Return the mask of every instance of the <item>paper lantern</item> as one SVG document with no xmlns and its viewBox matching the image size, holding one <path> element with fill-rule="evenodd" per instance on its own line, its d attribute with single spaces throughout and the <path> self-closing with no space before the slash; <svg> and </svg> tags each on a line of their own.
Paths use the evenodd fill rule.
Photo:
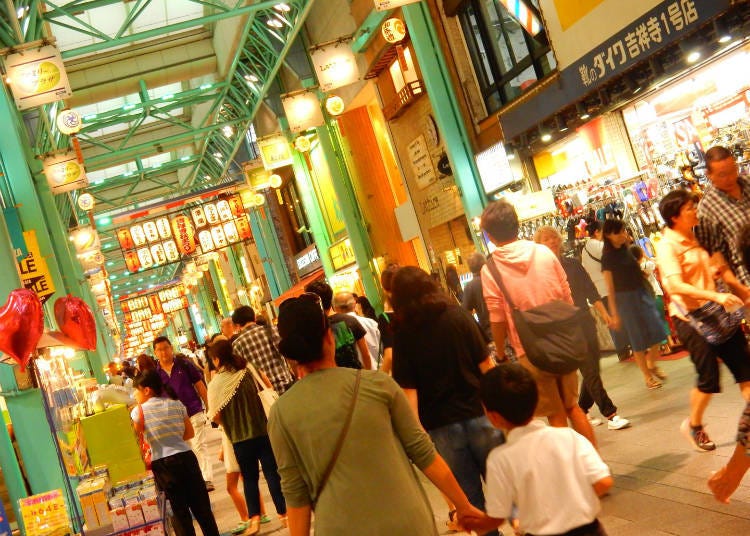
<svg viewBox="0 0 750 536">
<path fill-rule="evenodd" d="M 340 115 L 344 111 L 345 107 L 344 101 L 341 97 L 336 95 L 332 95 L 327 98 L 325 102 L 326 109 L 328 113 L 334 116 Z"/>
<path fill-rule="evenodd" d="M 269 178 L 269 183 L 271 187 L 275 188 L 279 188 L 282 184 L 282 179 L 280 175 L 276 174 L 272 174 Z"/>
<path fill-rule="evenodd" d="M 195 231 L 188 217 L 184 215 L 178 215 L 171 220 L 173 233 L 179 252 L 183 255 L 188 255 L 194 253 L 197 249 L 198 244 L 196 240 Z"/>
<path fill-rule="evenodd" d="M 382 24 L 381 31 L 383 38 L 389 43 L 397 43 L 403 40 L 406 35 L 406 26 L 399 18 L 389 18 Z"/>
<path fill-rule="evenodd" d="M 299 136 L 294 140 L 294 145 L 297 151 L 302 152 L 306 152 L 310 150 L 311 146 L 310 139 L 306 136 Z"/>
<path fill-rule="evenodd" d="M 82 193 L 78 198 L 77 203 L 79 208 L 84 211 L 89 211 L 94 208 L 95 202 L 93 195 L 89 193 Z"/>
</svg>

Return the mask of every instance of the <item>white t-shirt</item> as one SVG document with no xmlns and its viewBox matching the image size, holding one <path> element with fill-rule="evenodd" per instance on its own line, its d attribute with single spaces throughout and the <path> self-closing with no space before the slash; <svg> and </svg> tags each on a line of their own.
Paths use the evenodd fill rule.
<svg viewBox="0 0 750 536">
<path fill-rule="evenodd" d="M 601 261 L 603 252 L 604 241 L 590 238 L 585 244 L 581 254 L 581 261 L 583 266 L 591 278 L 600 296 L 605 297 L 608 295 L 608 289 L 602 271 Z"/>
<path fill-rule="evenodd" d="M 560 534 L 593 521 L 600 511 L 600 503 L 592 484 L 610 475 L 609 469 L 588 440 L 570 428 L 547 427 L 541 420 L 533 420 L 527 425 L 513 429 L 508 435 L 506 443 L 492 450 L 487 459 L 487 477 L 486 510 L 490 517 L 506 519 L 510 516 L 514 503 L 518 508 L 518 517 L 523 530 L 536 535 Z"/>
<path fill-rule="evenodd" d="M 380 333 L 377 321 L 367 317 L 360 316 L 353 312 L 347 314 L 349 314 L 355 317 L 366 331 L 365 340 L 371 359 L 371 370 L 378 370 L 378 359 L 380 347 Z M 364 362 L 360 356 L 360 362 Z M 359 356 L 359 348 L 357 348 L 358 354 Z"/>
</svg>

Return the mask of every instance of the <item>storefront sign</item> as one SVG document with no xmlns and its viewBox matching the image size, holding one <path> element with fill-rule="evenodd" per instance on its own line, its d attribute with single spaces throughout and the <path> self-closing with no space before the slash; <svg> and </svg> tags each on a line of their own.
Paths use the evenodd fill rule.
<svg viewBox="0 0 750 536">
<path fill-rule="evenodd" d="M 349 239 L 348 238 L 330 246 L 329 252 L 334 270 L 338 270 L 356 263 L 356 259 Z"/>
<path fill-rule="evenodd" d="M 274 136 L 274 137 L 258 140 L 258 144 L 263 165 L 266 170 L 270 170 L 285 166 L 292 164 L 293 160 L 289 144 L 283 136 Z"/>
<path fill-rule="evenodd" d="M 543 190 L 536 192 L 514 196 L 508 196 L 507 199 L 512 203 L 516 210 L 519 221 L 523 221 L 533 219 L 546 214 L 555 213 L 557 209 L 554 201 L 554 197 L 551 190 Z"/>
<path fill-rule="evenodd" d="M 325 121 L 317 95 L 313 92 L 307 91 L 296 95 L 282 98 L 282 103 L 285 114 L 289 122 L 289 128 L 292 133 L 298 133 L 315 127 L 324 125 Z"/>
<path fill-rule="evenodd" d="M 600 85 L 615 76 L 624 72 L 635 64 L 671 43 L 680 39 L 686 34 L 694 30 L 700 22 L 708 20 L 729 7 L 729 0 L 666 0 L 637 18 L 627 26 L 576 60 L 561 72 L 563 84 L 583 94 Z M 619 14 L 621 7 L 630 3 L 617 2 L 618 7 L 613 7 Z M 609 18 L 623 20 L 619 16 Z"/>
<path fill-rule="evenodd" d="M 312 245 L 304 250 L 295 257 L 295 264 L 297 268 L 297 274 L 299 277 L 303 277 L 316 270 L 322 268 L 322 263 L 317 249 L 315 245 Z"/>
<path fill-rule="evenodd" d="M 19 263 L 21 276 L 24 287 L 35 292 L 43 304 L 55 293 L 55 287 L 46 261 L 42 256 L 38 245 L 35 230 L 23 232 L 23 237 L 29 254 Z"/>
<path fill-rule="evenodd" d="M 19 110 L 23 110 L 63 99 L 72 95 L 71 89 L 61 55 L 57 48 L 51 44 L 37 49 L 26 50 L 21 53 L 10 54 L 5 58 L 6 73 L 6 79 L 10 84 L 16 105 Z"/>
<path fill-rule="evenodd" d="M 499 116 L 504 139 L 512 139 L 619 75 L 696 29 L 698 25 L 727 10 L 730 4 L 729 0 L 636 0 L 629 2 L 614 0 L 583 0 L 542 0 L 541 5 L 560 72 L 559 83 L 549 84 L 523 102 L 513 106 Z M 555 14 L 555 5 L 558 18 L 563 10 L 571 14 L 562 38 L 560 21 L 552 22 L 547 13 Z M 581 39 L 582 32 L 594 32 L 595 38 Z M 624 28 L 623 21 L 630 21 Z M 618 17 L 610 16 L 614 11 Z"/>
<path fill-rule="evenodd" d="M 68 153 L 64 155 L 45 158 L 43 162 L 43 170 L 53 194 L 58 194 L 85 187 L 89 184 L 84 167 L 79 161 L 75 153 Z"/>
<path fill-rule="evenodd" d="M 409 159 L 414 175 L 415 181 L 419 189 L 423 189 L 435 181 L 436 177 L 435 171 L 424 135 L 420 135 L 408 144 L 407 148 Z"/>
<path fill-rule="evenodd" d="M 25 536 L 63 536 L 71 532 L 71 525 L 63 496 L 62 490 L 58 489 L 52 491 L 19 499 L 19 508 L 23 522 Z"/>
<path fill-rule="evenodd" d="M 513 182 L 514 178 L 505 149 L 504 143 L 500 142 L 489 148 L 476 156 L 476 160 L 477 166 L 485 193 L 489 193 L 494 192 L 505 186 Z"/>
<path fill-rule="evenodd" d="M 418 2 L 420 0 L 374 0 L 375 11 L 386 11 L 395 9 L 402 6 Z"/>
<path fill-rule="evenodd" d="M 325 92 L 354 83 L 359 80 L 359 72 L 355 56 L 351 48 L 351 39 L 337 41 L 332 44 L 313 49 L 310 54 L 311 60 L 317 74 L 320 90 Z"/>
</svg>

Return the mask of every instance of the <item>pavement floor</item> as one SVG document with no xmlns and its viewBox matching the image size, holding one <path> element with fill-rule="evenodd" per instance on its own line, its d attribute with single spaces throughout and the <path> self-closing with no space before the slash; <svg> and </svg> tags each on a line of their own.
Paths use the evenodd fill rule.
<svg viewBox="0 0 750 536">
<path fill-rule="evenodd" d="M 723 393 L 714 397 L 705 414 L 706 431 L 718 446 L 714 452 L 696 452 L 678 430 L 681 423 L 688 415 L 688 392 L 696 379 L 689 357 L 668 358 L 659 364 L 669 377 L 662 389 L 650 391 L 645 388 L 635 363 L 619 363 L 615 355 L 601 359 L 603 381 L 621 416 L 631 420 L 632 427 L 617 431 L 608 430 L 606 424 L 595 428 L 601 454 L 614 476 L 615 484 L 610 494 L 602 500 L 600 519 L 610 536 L 730 536 L 750 535 L 750 473 L 744 480 L 728 505 L 722 504 L 713 499 L 706 485 L 707 478 L 726 463 L 734 448 L 737 422 L 744 407 L 739 391 L 727 369 L 722 370 Z M 210 496 L 220 530 L 226 534 L 240 519 L 224 489 L 224 466 L 215 457 L 214 468 L 216 489 Z M 284 536 L 290 534 L 278 522 L 265 482 L 261 482 L 262 495 L 272 522 L 261 526 L 261 534 Z M 441 534 L 451 534 L 445 528 L 447 508 L 437 490 L 423 478 Z M 211 430 L 211 452 L 218 452 L 220 440 L 217 430 Z M 514 533 L 506 526 L 504 530 L 506 536 Z M 352 527 L 351 535 L 356 536 L 356 527 Z M 594 407 L 591 415 L 599 415 Z"/>
</svg>

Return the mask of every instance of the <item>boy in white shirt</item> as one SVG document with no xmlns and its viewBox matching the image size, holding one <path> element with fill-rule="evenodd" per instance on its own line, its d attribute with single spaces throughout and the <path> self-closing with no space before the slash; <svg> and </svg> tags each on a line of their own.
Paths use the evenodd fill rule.
<svg viewBox="0 0 750 536">
<path fill-rule="evenodd" d="M 613 484 L 609 469 L 590 442 L 571 428 L 550 427 L 533 417 L 538 398 L 536 383 L 528 371 L 518 364 L 502 364 L 487 372 L 481 379 L 481 396 L 486 414 L 493 425 L 506 433 L 506 443 L 492 450 L 487 459 L 486 480 L 486 507 L 488 518 L 481 520 L 469 519 L 461 520 L 465 528 L 481 533 L 497 527 L 510 516 L 515 504 L 521 528 L 530 536 L 606 536 L 606 532 L 597 519 L 600 508 L 599 497 L 605 494 Z"/>
</svg>

